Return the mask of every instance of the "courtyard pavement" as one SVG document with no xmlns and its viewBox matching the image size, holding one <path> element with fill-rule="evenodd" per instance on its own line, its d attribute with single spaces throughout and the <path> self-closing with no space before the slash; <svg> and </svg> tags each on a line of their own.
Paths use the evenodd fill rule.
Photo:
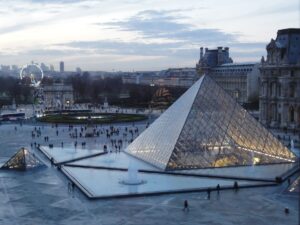
<svg viewBox="0 0 300 225">
<path fill-rule="evenodd" d="M 215 225 L 248 224 L 263 225 L 267 224 L 282 225 L 299 225 L 299 193 L 290 193 L 286 191 L 288 186 L 287 182 L 278 186 L 259 188 L 241 189 L 237 192 L 230 190 L 221 190 L 219 197 L 216 192 L 212 192 L 208 201 L 206 192 L 180 194 L 105 200 L 90 200 L 77 189 L 73 190 L 68 189 L 68 180 L 56 167 L 52 166 L 47 158 L 31 144 L 52 144 L 60 147 L 62 140 L 65 146 L 73 147 L 75 142 L 86 142 L 86 148 L 102 148 L 104 144 L 110 145 L 109 141 L 104 136 L 96 138 L 81 138 L 75 139 L 70 137 L 67 126 L 35 125 L 1 124 L 0 129 L 0 164 L 10 157 L 21 147 L 26 147 L 37 155 L 47 166 L 43 169 L 25 172 L 5 171 L 0 171 L 0 224 L 18 224 L 22 225 L 31 224 L 86 224 L 90 225 L 109 224 L 122 224 L 126 225 L 137 224 L 204 224 Z M 41 137 L 32 138 L 32 132 L 36 126 L 42 133 Z M 184 200 L 189 200 L 189 211 L 185 213 L 182 209 Z M 126 128 L 133 129 L 132 124 L 116 125 L 121 130 Z M 139 128 L 139 134 L 146 126 L 145 122 L 134 125 Z M 49 142 L 44 142 L 44 136 L 49 136 Z M 289 214 L 285 214 L 284 209 L 289 207 Z M 103 126 L 102 129 L 108 129 L 108 126 Z M 102 181 L 109 182 L 109 180 Z"/>
</svg>

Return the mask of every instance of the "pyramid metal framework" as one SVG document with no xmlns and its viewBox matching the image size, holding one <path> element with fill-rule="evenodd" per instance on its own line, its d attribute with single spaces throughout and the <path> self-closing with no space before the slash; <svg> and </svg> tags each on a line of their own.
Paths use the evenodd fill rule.
<svg viewBox="0 0 300 225">
<path fill-rule="evenodd" d="M 127 147 L 126 152 L 155 166 L 163 170 L 193 169 L 196 168 L 210 168 L 236 166 L 242 166 L 258 164 L 289 163 L 294 162 L 297 157 L 279 141 L 266 129 L 207 75 L 202 77 L 172 105 L 147 129 L 139 136 Z"/>
<path fill-rule="evenodd" d="M 26 149 L 25 148 L 21 148 L 18 152 L 9 159 L 1 168 L 2 169 L 10 169 L 21 170 L 25 170 L 37 167 L 44 165 L 37 157 Z"/>
</svg>

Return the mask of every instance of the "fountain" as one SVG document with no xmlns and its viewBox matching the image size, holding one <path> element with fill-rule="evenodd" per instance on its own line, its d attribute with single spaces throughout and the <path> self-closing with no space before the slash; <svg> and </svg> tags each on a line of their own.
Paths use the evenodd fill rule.
<svg viewBox="0 0 300 225">
<path fill-rule="evenodd" d="M 255 157 L 255 151 L 251 150 L 251 158 L 252 164 L 251 162 L 252 169 L 254 169 L 256 164 L 259 164 L 260 160 L 259 156 L 257 154 Z"/>
<path fill-rule="evenodd" d="M 106 157 L 104 161 L 107 163 L 111 163 L 115 161 L 115 158 L 113 157 L 113 153 L 109 148 L 108 150 L 106 146 L 105 150 L 106 152 Z"/>
<path fill-rule="evenodd" d="M 291 150 L 292 151 L 294 152 L 295 148 L 294 145 L 294 141 L 295 140 L 291 139 L 291 144 L 290 142 Z"/>
<path fill-rule="evenodd" d="M 125 179 L 119 182 L 122 184 L 129 185 L 138 185 L 146 183 L 147 182 L 138 178 L 138 170 L 134 164 L 134 162 L 130 158 L 128 169 L 127 175 L 127 179 Z"/>
</svg>

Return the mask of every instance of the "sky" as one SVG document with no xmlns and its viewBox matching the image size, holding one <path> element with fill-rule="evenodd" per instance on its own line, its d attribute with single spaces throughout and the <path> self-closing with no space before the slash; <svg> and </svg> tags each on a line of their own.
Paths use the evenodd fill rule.
<svg viewBox="0 0 300 225">
<path fill-rule="evenodd" d="M 299 27 L 300 19 L 300 0 L 189 0 L 185 1 L 181 0 L 8 0 L 0 0 L 0 65 L 23 65 L 33 61 L 38 63 L 53 64 L 57 71 L 60 61 L 64 61 L 66 70 L 74 71 L 77 66 L 84 70 L 97 71 L 130 71 L 153 70 L 182 67 L 194 67 L 199 59 L 199 50 L 201 46 L 211 48 L 221 46 L 230 48 L 230 54 L 235 62 L 252 62 L 259 61 L 262 55 L 266 55 L 265 46 L 272 38 L 276 38 L 277 29 Z"/>
</svg>

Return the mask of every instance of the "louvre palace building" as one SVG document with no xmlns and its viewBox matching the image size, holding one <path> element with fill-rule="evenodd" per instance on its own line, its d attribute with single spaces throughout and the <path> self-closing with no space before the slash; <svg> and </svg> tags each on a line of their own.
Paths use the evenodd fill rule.
<svg viewBox="0 0 300 225">
<path fill-rule="evenodd" d="M 258 102 L 259 96 L 259 63 L 234 63 L 229 54 L 229 47 L 219 47 L 216 49 L 211 49 L 200 47 L 200 57 L 199 61 L 196 66 L 197 71 L 200 76 L 204 75 L 208 75 L 212 78 L 232 97 L 238 102 L 242 105 L 249 103 Z"/>
<path fill-rule="evenodd" d="M 266 46 L 267 54 L 267 58 L 262 57 L 260 69 L 261 73 L 260 92 L 260 120 L 266 127 L 295 130 L 300 130 L 300 29 L 281 29 L 283 30 L 278 30 L 276 39 L 271 39 L 270 43 Z"/>
</svg>

